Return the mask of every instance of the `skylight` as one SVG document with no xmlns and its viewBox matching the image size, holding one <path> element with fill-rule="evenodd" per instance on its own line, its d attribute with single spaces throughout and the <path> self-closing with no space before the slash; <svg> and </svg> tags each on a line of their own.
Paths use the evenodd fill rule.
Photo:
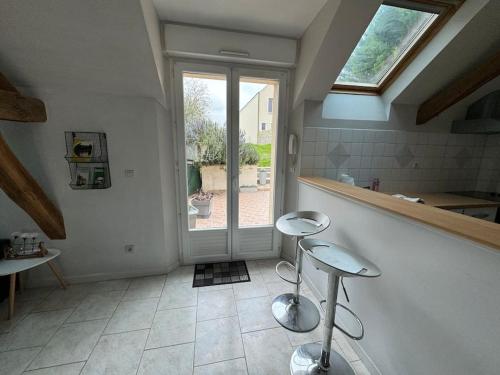
<svg viewBox="0 0 500 375">
<path fill-rule="evenodd" d="M 421 6 L 411 7 L 391 5 L 386 2 L 380 6 L 335 82 L 334 89 L 347 87 L 353 89 L 372 91 L 377 91 L 398 67 L 412 50 L 417 47 L 421 40 L 436 22 L 443 10 L 434 6 L 427 8 Z M 401 4 L 413 4 L 409 0 Z"/>
</svg>

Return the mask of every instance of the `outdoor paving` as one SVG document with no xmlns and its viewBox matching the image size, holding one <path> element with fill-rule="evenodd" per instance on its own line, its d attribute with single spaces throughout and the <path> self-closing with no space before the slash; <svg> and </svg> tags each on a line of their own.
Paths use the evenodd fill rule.
<svg viewBox="0 0 500 375">
<path fill-rule="evenodd" d="M 269 212 L 270 211 L 271 191 L 269 187 L 259 187 L 259 190 L 255 192 L 239 192 L 239 199 L 240 213 L 239 220 L 240 226 L 265 225 L 272 224 Z M 227 198 L 226 191 L 214 191 L 212 214 L 207 219 L 199 218 L 196 219 L 196 229 L 227 227 L 227 216 L 226 210 L 227 204 Z"/>
</svg>

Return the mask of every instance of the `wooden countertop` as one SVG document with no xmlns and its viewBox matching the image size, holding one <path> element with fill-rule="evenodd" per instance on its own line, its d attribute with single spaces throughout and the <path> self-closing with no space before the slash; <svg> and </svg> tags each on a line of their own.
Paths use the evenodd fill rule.
<svg viewBox="0 0 500 375">
<path fill-rule="evenodd" d="M 297 181 L 331 193 L 385 210 L 392 213 L 400 215 L 454 234 L 493 248 L 500 251 L 500 224 L 493 223 L 442 209 L 426 204 L 414 203 L 393 197 L 389 195 L 349 185 L 332 180 L 320 177 L 299 177 Z"/>
<path fill-rule="evenodd" d="M 493 207 L 500 207 L 500 202 L 491 201 L 487 200 L 470 197 L 462 196 L 450 193 L 428 193 L 406 192 L 401 193 L 402 194 L 408 197 L 417 197 L 424 200 L 424 204 L 444 209 L 474 208 Z M 390 195 L 397 193 L 386 193 Z"/>
</svg>

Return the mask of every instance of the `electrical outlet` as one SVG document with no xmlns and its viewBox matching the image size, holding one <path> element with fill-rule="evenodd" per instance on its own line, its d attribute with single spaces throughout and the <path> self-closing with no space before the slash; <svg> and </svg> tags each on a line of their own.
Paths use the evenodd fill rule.
<svg viewBox="0 0 500 375">
<path fill-rule="evenodd" d="M 130 253 L 134 252 L 135 247 L 136 246 L 132 244 L 128 244 L 123 248 L 125 248 L 125 252 Z"/>
<path fill-rule="evenodd" d="M 135 170 L 133 169 L 125 169 L 124 172 L 124 176 L 130 178 L 134 177 L 135 173 Z"/>
</svg>

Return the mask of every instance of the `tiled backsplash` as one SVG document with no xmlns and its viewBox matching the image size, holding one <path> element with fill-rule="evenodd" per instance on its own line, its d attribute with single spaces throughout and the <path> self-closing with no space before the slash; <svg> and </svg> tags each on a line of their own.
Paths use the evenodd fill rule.
<svg viewBox="0 0 500 375">
<path fill-rule="evenodd" d="M 484 149 L 482 161 L 477 181 L 477 190 L 482 191 L 495 191 L 500 193 L 500 134 L 493 135 L 489 135 Z"/>
<path fill-rule="evenodd" d="M 342 172 L 354 176 L 357 186 L 369 186 L 373 178 L 380 178 L 380 191 L 417 191 L 424 192 L 472 190 L 494 191 L 498 184 L 500 157 L 500 136 L 445 134 L 447 133 L 423 133 L 399 131 L 336 129 L 305 127 L 302 145 L 301 176 L 321 176 L 337 180 Z"/>
</svg>

